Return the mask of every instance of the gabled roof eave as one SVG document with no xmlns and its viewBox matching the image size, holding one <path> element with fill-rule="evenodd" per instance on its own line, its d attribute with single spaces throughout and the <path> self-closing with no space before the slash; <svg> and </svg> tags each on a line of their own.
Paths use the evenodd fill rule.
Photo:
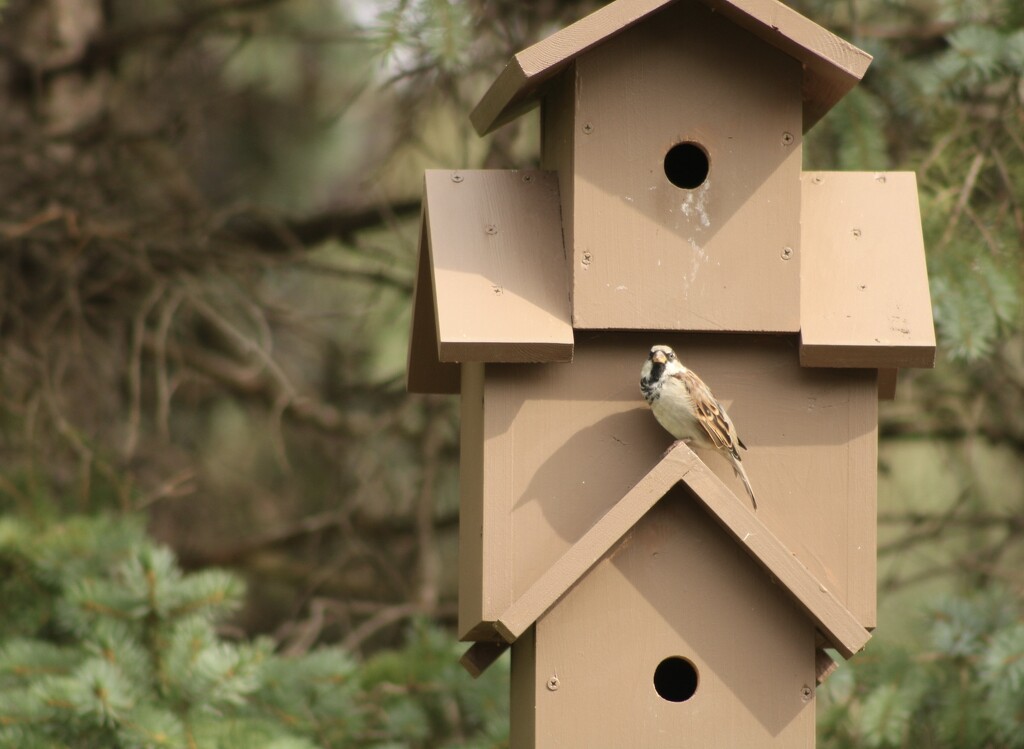
<svg viewBox="0 0 1024 749">
<path fill-rule="evenodd" d="M 703 4 L 768 43 L 801 62 L 804 67 L 804 131 L 813 125 L 860 81 L 872 60 L 870 55 L 776 0 L 698 0 Z M 514 55 L 471 114 L 472 124 L 480 135 L 486 134 L 529 110 L 539 102 L 543 84 L 564 70 L 579 56 L 678 0 L 617 0 Z"/>
<path fill-rule="evenodd" d="M 871 635 L 854 616 L 788 549 L 721 481 L 685 444 L 679 443 L 573 545 L 494 622 L 495 633 L 505 643 L 513 643 L 591 570 L 640 519 L 678 483 L 683 483 L 723 529 L 761 566 L 770 574 L 824 635 L 832 647 L 848 658 L 864 647 Z M 504 649 L 499 643 L 478 643 L 464 656 L 463 663 L 475 676 L 483 671 Z"/>
</svg>

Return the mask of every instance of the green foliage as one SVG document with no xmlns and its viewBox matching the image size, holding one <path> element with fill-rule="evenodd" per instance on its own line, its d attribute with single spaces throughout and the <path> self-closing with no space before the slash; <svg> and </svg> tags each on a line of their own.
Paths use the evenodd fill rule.
<svg viewBox="0 0 1024 749">
<path fill-rule="evenodd" d="M 887 149 L 888 143 L 885 132 L 884 103 L 867 88 L 855 88 L 829 113 L 826 126 L 821 126 L 828 132 L 822 136 L 830 139 L 830 149 L 835 153 L 833 168 L 844 170 L 884 170 L 889 167 Z"/>
<path fill-rule="evenodd" d="M 27 607 L 31 614 L 6 620 L 0 642 L 0 747 L 158 747 L 307 749 L 315 746 L 348 747 L 497 746 L 507 731 L 507 704 L 502 669 L 476 683 L 458 666 L 456 643 L 426 622 L 415 622 L 404 649 L 386 651 L 361 664 L 339 648 L 323 648 L 292 658 L 276 655 L 271 640 L 228 642 L 217 627 L 241 602 L 245 592 L 237 576 L 217 569 L 184 575 L 170 551 L 147 540 L 140 522 L 109 517 L 77 518 L 37 526 L 9 517 L 0 520 L 0 563 L 6 572 L 0 603 L 6 612 Z"/>
<path fill-rule="evenodd" d="M 811 168 L 868 169 L 915 169 L 918 177 L 936 320 L 942 350 L 956 361 L 979 362 L 1024 330 L 1024 305 L 1021 301 L 1021 269 L 1024 265 L 1024 169 L 1024 147 L 1020 115 L 1024 98 L 1024 13 L 1016 0 L 943 1 L 914 4 L 875 2 L 841 3 L 807 2 L 809 15 L 870 51 L 876 57 L 864 81 L 807 135 L 807 161 Z"/>
<path fill-rule="evenodd" d="M 399 0 L 386 3 L 378 18 L 376 43 L 386 58 L 396 60 L 399 64 L 419 67 L 425 63 L 447 73 L 463 69 L 469 61 L 467 54 L 471 40 L 471 26 L 470 8 L 467 3 L 454 3 L 447 0 Z"/>
<path fill-rule="evenodd" d="M 927 612 L 921 651 L 889 646 L 872 647 L 849 666 L 842 668 L 820 688 L 819 732 L 823 749 L 923 747 L 955 747 L 959 749 L 1018 749 L 1024 746 L 1024 628 L 1021 601 L 1000 591 L 948 599 Z"/>
<path fill-rule="evenodd" d="M 0 747 L 493 747 L 507 742 L 506 666 L 473 683 L 457 666 L 455 643 L 425 622 L 413 623 L 404 647 L 362 659 L 335 647 L 283 658 L 267 639 L 231 641 L 223 625 L 245 595 L 237 576 L 214 570 L 184 575 L 170 552 L 147 541 L 141 521 L 107 517 L 57 519 L 61 510 L 146 507 L 162 538 L 186 539 L 192 566 L 221 558 L 260 569 L 263 616 L 235 626 L 273 631 L 312 587 L 342 605 L 357 598 L 371 611 L 422 598 L 421 562 L 453 556 L 457 441 L 453 403 L 400 396 L 423 167 L 522 167 L 535 158 L 537 135 L 528 116 L 479 141 L 465 117 L 512 53 L 593 9 L 598 2 L 506 3 L 387 0 L 366 29 L 349 22 L 375 4 L 321 0 L 251 3 L 109 0 L 95 17 L 66 3 L 0 2 L 8 77 L 42 84 L 11 86 L 4 108 L 4 280 L 0 508 L 33 512 L 35 520 L 0 518 Z M 1024 4 L 1017 0 L 787 0 L 813 19 L 875 55 L 868 77 L 807 135 L 807 169 L 911 169 L 917 172 L 940 350 L 957 361 L 901 389 L 901 427 L 914 438 L 946 443 L 965 435 L 964 509 L 947 520 L 993 527 L 1001 517 L 976 510 L 982 476 L 977 435 L 1020 455 L 1022 356 Z M 1020 612 L 1007 597 L 952 599 L 930 614 L 919 646 L 874 645 L 828 681 L 820 694 L 822 747 L 1020 747 L 1024 638 Z M 1021 535 L 1020 524 L 1009 522 L 982 562 L 987 576 L 1020 580 L 1019 564 L 991 571 Z M 906 537 L 930 539 L 931 518 L 915 511 Z M 347 614 L 322 637 L 344 637 L 367 613 Z M 451 582 L 443 579 L 438 607 L 452 604 Z M 299 590 L 284 604 L 272 594 L 284 588 Z M 892 439 L 893 420 L 883 414 L 882 437 Z M 62 33 L 40 33 L 47 20 Z"/>
<path fill-rule="evenodd" d="M 969 360 L 977 360 L 991 352 L 1001 338 L 1005 338 L 1018 322 L 1020 301 L 1020 280 L 997 265 L 993 259 L 982 254 L 979 248 L 979 255 L 969 266 L 970 272 L 947 272 L 935 275 L 932 280 L 935 319 L 942 333 L 949 352 L 953 357 Z"/>
</svg>

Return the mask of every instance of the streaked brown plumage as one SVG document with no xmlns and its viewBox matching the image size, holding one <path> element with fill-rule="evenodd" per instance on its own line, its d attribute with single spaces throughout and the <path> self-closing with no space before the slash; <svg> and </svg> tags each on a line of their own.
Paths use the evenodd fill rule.
<svg viewBox="0 0 1024 749">
<path fill-rule="evenodd" d="M 675 438 L 697 447 L 715 449 L 729 458 L 736 473 L 741 478 L 755 508 L 757 503 L 737 448 L 746 449 L 725 409 L 698 375 L 684 366 L 670 347 L 656 344 L 642 367 L 640 385 L 642 394 L 650 406 L 658 422 Z"/>
</svg>

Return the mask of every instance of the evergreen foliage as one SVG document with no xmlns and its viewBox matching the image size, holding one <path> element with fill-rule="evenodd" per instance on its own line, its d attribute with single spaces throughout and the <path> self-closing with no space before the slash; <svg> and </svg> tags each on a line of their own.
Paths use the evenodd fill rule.
<svg viewBox="0 0 1024 749">
<path fill-rule="evenodd" d="M 536 163 L 535 117 L 523 118 L 481 140 L 465 117 L 511 54 L 602 4 L 603 0 L 388 0 L 380 4 L 314 0 L 74 0 L 0 0 L 0 133 L 2 286 L 0 324 L 0 747 L 492 747 L 507 737 L 507 660 L 473 683 L 458 666 L 455 642 L 426 620 L 384 628 L 371 657 L 234 633 L 276 631 L 306 615 L 309 588 L 344 612 L 309 639 L 331 643 L 394 605 L 450 618 L 456 504 L 457 406 L 451 400 L 406 398 L 401 387 L 423 167 L 525 167 Z M 881 406 L 882 471 L 917 471 L 920 466 L 885 462 L 885 443 L 938 445 L 959 469 L 956 505 L 924 504 L 907 512 L 889 548 L 954 549 L 950 536 L 969 539 L 950 571 L 926 568 L 919 576 L 944 575 L 944 588 L 968 591 L 1007 581 L 997 594 L 952 596 L 925 616 L 918 641 L 894 644 L 885 630 L 819 690 L 820 747 L 1012 748 L 1024 746 L 1021 503 L 987 504 L 984 486 L 1014 481 L 993 468 L 992 453 L 1020 462 L 1024 447 L 1024 8 L 1020 0 L 783 0 L 875 56 L 867 78 L 809 133 L 803 145 L 806 169 L 911 169 L 917 172 L 940 352 L 937 371 L 901 374 L 900 401 Z M 142 518 L 96 514 L 112 508 L 147 511 L 145 526 L 186 554 L 189 568 L 228 563 L 251 572 L 260 614 L 244 621 L 236 612 L 245 592 L 236 575 L 212 569 L 185 575 L 169 551 L 147 539 Z M 403 647 L 379 651 L 397 626 L 407 629 Z"/>
<path fill-rule="evenodd" d="M 1024 746 L 1024 609 L 1019 600 L 1000 589 L 968 596 L 948 598 L 927 611 L 921 628 L 926 632 L 921 649 L 889 646 L 871 648 L 848 667 L 841 667 L 819 690 L 819 730 L 822 746 L 832 749 L 895 749 L 899 747 L 955 747 L 959 749 L 1019 749 Z"/>
<path fill-rule="evenodd" d="M 7 516 L 0 521 L 0 609 L 13 614 L 0 621 L 0 747 L 23 749 L 89 748 L 308 749 L 315 747 L 498 747 L 507 731 L 507 701 L 503 667 L 474 683 L 458 664 L 458 650 L 449 636 L 422 620 L 412 624 L 405 647 L 359 662 L 338 647 L 324 647 L 293 658 L 276 655 L 272 640 L 230 641 L 217 629 L 242 601 L 245 591 L 237 575 L 214 569 L 184 575 L 171 551 L 148 540 L 138 520 L 95 515 L 39 525 Z"/>
<path fill-rule="evenodd" d="M 1022 110 L 1024 69 L 1024 11 L 1017 0 L 958 2 L 937 2 L 938 8 L 879 2 L 840 4 L 808 2 L 807 13 L 869 50 L 876 57 L 863 83 L 855 89 L 808 135 L 807 160 L 811 168 L 868 169 L 916 168 L 918 176 L 935 316 L 943 352 L 955 360 L 977 362 L 997 352 L 1002 343 L 1024 330 L 1021 263 L 1024 239 L 1024 170 L 1018 168 L 1024 158 Z"/>
</svg>

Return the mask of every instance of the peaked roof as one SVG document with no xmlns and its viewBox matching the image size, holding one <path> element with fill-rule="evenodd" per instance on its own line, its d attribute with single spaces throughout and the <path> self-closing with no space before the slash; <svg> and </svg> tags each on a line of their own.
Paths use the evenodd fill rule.
<svg viewBox="0 0 1024 749">
<path fill-rule="evenodd" d="M 764 568 L 823 634 L 830 645 L 847 658 L 862 649 L 871 635 L 854 616 L 722 482 L 685 444 L 679 443 L 529 588 L 499 617 L 493 626 L 502 643 L 486 642 L 475 643 L 462 659 L 463 664 L 475 677 L 485 669 L 564 595 L 659 501 L 678 483 L 684 483 L 719 524 L 758 564 Z"/>
<path fill-rule="evenodd" d="M 805 132 L 842 98 L 863 76 L 872 59 L 870 55 L 821 27 L 777 0 L 696 0 L 802 63 L 804 68 L 803 96 L 804 100 L 803 128 Z M 472 112 L 471 120 L 478 133 L 483 135 L 523 114 L 539 102 L 542 84 L 561 72 L 578 56 L 679 0 L 617 0 L 515 55 Z"/>
<path fill-rule="evenodd" d="M 407 388 L 412 392 L 459 393 L 460 362 L 546 362 L 571 360 L 574 347 L 557 178 L 554 172 L 505 170 L 426 170 L 419 254 L 407 372 Z"/>
</svg>

